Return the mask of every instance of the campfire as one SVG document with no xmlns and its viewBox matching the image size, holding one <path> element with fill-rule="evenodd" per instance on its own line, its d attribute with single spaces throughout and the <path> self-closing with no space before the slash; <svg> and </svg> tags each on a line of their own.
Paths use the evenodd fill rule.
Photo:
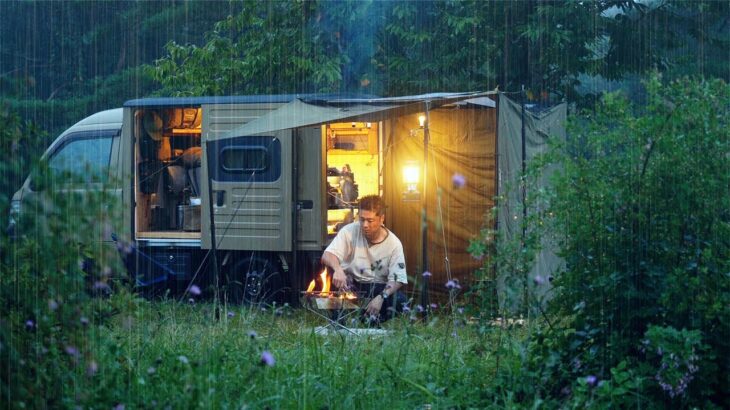
<svg viewBox="0 0 730 410">
<path fill-rule="evenodd" d="M 325 309 L 329 310 L 336 309 L 357 309 L 358 307 L 354 302 L 359 298 L 354 292 L 348 291 L 344 291 L 330 290 L 331 286 L 331 280 L 325 268 L 319 276 L 319 281 L 315 279 L 311 281 L 307 289 L 304 293 L 304 302 L 315 305 L 319 309 Z M 321 285 L 320 290 L 315 290 L 318 281 Z"/>
</svg>

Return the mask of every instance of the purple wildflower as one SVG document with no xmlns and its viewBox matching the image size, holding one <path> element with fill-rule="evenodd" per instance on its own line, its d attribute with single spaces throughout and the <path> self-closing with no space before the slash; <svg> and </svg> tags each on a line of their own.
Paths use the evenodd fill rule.
<svg viewBox="0 0 730 410">
<path fill-rule="evenodd" d="M 34 321 L 29 319 L 25 323 L 26 330 L 31 331 L 36 327 L 36 325 Z"/>
<path fill-rule="evenodd" d="M 93 286 L 93 289 L 96 291 L 106 292 L 106 291 L 110 290 L 110 288 L 108 284 L 102 281 L 96 281 Z"/>
<path fill-rule="evenodd" d="M 48 301 L 48 306 L 51 311 L 54 311 L 58 309 L 59 305 L 55 300 L 52 299 Z"/>
<path fill-rule="evenodd" d="M 438 309 L 438 305 L 435 303 L 431 303 L 430 306 L 430 308 L 434 310 L 437 309 Z"/>
<path fill-rule="evenodd" d="M 445 285 L 446 288 L 451 290 L 452 289 L 456 289 L 457 285 L 457 283 L 453 280 L 449 280 Z"/>
<path fill-rule="evenodd" d="M 263 351 L 261 355 L 260 362 L 262 365 L 269 366 L 269 367 L 274 366 L 275 362 L 274 356 L 268 351 Z"/>
<path fill-rule="evenodd" d="M 402 312 L 405 314 L 407 314 L 412 310 L 409 307 L 404 305 L 402 308 Z"/>
<path fill-rule="evenodd" d="M 466 179 L 464 175 L 457 173 L 455 173 L 452 177 L 452 184 L 455 189 L 460 189 L 464 187 L 466 183 Z"/>
<path fill-rule="evenodd" d="M 235 315 L 235 313 L 231 311 L 228 311 L 227 313 L 227 317 L 229 318 L 233 318 Z"/>
<path fill-rule="evenodd" d="M 588 375 L 590 376 L 586 376 L 585 380 L 586 382 L 589 386 L 593 386 L 595 385 L 597 381 L 597 377 L 593 375 Z"/>
<path fill-rule="evenodd" d="M 533 279 L 534 283 L 537 285 L 542 285 L 545 283 L 545 279 L 540 275 L 536 275 Z"/>
<path fill-rule="evenodd" d="M 258 336 L 256 331 L 251 330 L 247 332 L 247 336 L 252 339 L 254 339 Z"/>
<path fill-rule="evenodd" d="M 148 375 L 152 375 L 156 373 L 156 368 L 152 366 L 150 366 L 149 368 L 148 366 L 147 373 Z"/>
<path fill-rule="evenodd" d="M 73 357 L 77 357 L 79 354 L 79 352 L 77 348 L 73 346 L 69 345 L 64 349 L 67 354 Z"/>
<path fill-rule="evenodd" d="M 416 311 L 420 313 L 424 311 L 425 309 L 420 304 L 416 306 Z"/>
<path fill-rule="evenodd" d="M 113 410 L 125 410 L 125 405 L 121 403 L 120 403 L 113 407 Z"/>
<path fill-rule="evenodd" d="M 196 285 L 192 285 L 189 289 L 189 293 L 195 296 L 199 296 L 201 293 L 201 292 L 200 288 Z"/>
<path fill-rule="evenodd" d="M 429 271 L 424 271 L 422 274 L 422 275 L 424 278 L 428 278 L 432 276 L 431 272 Z"/>
<path fill-rule="evenodd" d="M 190 305 L 195 304 L 195 300 L 193 298 L 189 298 L 188 301 Z"/>
<path fill-rule="evenodd" d="M 464 313 L 464 309 L 463 307 L 459 307 L 458 309 L 457 307 L 457 313 L 462 314 Z"/>
<path fill-rule="evenodd" d="M 79 320 L 82 325 L 84 326 L 88 326 L 89 324 L 90 323 L 88 318 L 84 316 L 81 316 Z"/>
</svg>

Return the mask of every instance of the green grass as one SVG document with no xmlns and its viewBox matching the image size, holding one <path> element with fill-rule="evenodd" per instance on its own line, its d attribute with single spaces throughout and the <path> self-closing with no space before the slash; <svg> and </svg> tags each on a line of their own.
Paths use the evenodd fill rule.
<svg viewBox="0 0 730 410">
<path fill-rule="evenodd" d="M 98 369 L 93 376 L 83 375 L 94 380 L 91 391 L 68 393 L 67 397 L 82 395 L 111 398 L 129 408 L 267 408 L 416 408 L 430 405 L 434 408 L 457 407 L 484 407 L 482 392 L 490 388 L 495 370 L 494 347 L 496 336 L 478 335 L 476 326 L 464 325 L 463 317 L 433 316 L 428 323 L 411 323 L 406 316 L 386 323 L 387 336 L 315 335 L 313 328 L 325 322 L 303 309 L 268 310 L 234 307 L 224 311 L 216 321 L 212 303 L 191 305 L 167 301 L 150 303 L 145 301 L 131 314 L 118 315 L 111 326 L 97 329 L 93 338 Z M 273 366 L 261 365 L 261 353 L 266 350 L 277 360 Z"/>
</svg>

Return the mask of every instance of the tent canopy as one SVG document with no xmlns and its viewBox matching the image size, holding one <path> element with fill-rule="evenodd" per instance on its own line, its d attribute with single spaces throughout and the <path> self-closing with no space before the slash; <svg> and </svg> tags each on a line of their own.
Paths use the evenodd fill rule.
<svg viewBox="0 0 730 410">
<path fill-rule="evenodd" d="M 362 121 L 373 122 L 424 111 L 426 105 L 430 110 L 453 103 L 464 102 L 489 106 L 489 102 L 484 98 L 497 92 L 474 92 L 472 93 L 437 93 L 389 98 L 361 99 L 342 99 L 320 100 L 308 99 L 307 102 L 297 99 L 266 115 L 213 139 L 213 140 L 224 139 L 246 135 L 256 135 L 286 129 L 290 129 L 332 122 Z"/>
</svg>

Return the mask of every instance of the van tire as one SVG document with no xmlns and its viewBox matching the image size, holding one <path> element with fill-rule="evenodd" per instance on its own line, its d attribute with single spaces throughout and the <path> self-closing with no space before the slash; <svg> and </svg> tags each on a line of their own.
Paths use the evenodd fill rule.
<svg viewBox="0 0 730 410">
<path fill-rule="evenodd" d="M 263 305 L 270 304 L 282 298 L 284 294 L 283 281 L 280 264 L 275 255 L 267 254 L 253 254 L 241 258 L 233 263 L 230 269 L 226 271 L 225 290 L 227 299 L 229 303 L 249 305 Z"/>
</svg>

